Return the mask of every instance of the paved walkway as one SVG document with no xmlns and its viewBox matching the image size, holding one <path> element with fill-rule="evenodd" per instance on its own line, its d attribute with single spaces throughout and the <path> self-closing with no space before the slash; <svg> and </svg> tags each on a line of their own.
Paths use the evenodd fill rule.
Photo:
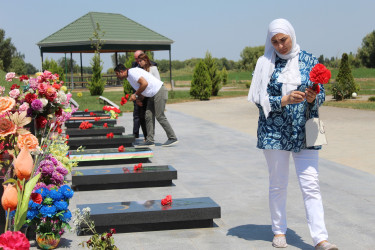
<svg viewBox="0 0 375 250">
<path fill-rule="evenodd" d="M 91 203 L 119 201 L 137 201 L 163 198 L 169 194 L 174 198 L 184 198 L 209 196 L 221 206 L 222 216 L 215 221 L 216 226 L 211 228 L 115 234 L 116 245 L 121 249 L 170 250 L 213 249 L 217 250 L 238 249 L 271 249 L 272 234 L 268 208 L 268 177 L 265 160 L 260 150 L 256 149 L 256 110 L 242 98 L 234 98 L 211 101 L 168 105 L 166 114 L 176 132 L 180 142 L 176 147 L 165 148 L 160 146 L 167 138 L 161 127 L 157 124 L 156 131 L 153 164 L 172 164 L 178 171 L 178 178 L 171 187 L 162 187 L 76 192 L 71 204 L 72 209 L 78 203 Z M 375 216 L 375 176 L 371 174 L 370 163 L 374 158 L 372 153 L 358 155 L 349 162 L 340 157 L 350 158 L 353 151 L 358 151 L 358 145 L 363 146 L 363 151 L 370 152 L 369 146 L 374 140 L 374 132 L 368 133 L 367 128 L 374 119 L 374 113 L 326 108 L 322 108 L 322 116 L 327 125 L 329 145 L 322 151 L 320 162 L 320 180 L 325 210 L 326 222 L 331 241 L 337 244 L 342 249 L 373 249 L 375 244 L 374 234 Z M 287 237 L 289 245 L 288 249 L 313 249 L 312 243 L 306 222 L 302 198 L 294 171 L 291 170 L 288 199 L 288 228 Z M 90 238 L 86 236 L 79 237 L 71 233 L 66 233 L 61 243 L 61 248 L 78 249 L 78 243 Z M 125 125 L 127 134 L 132 130 L 132 113 L 127 113 L 119 119 L 119 124 Z M 350 130 L 357 131 L 351 138 L 349 134 L 344 134 L 342 138 L 336 135 Z M 333 148 L 330 154 L 323 152 L 329 151 L 329 147 Z M 365 172 L 355 168 L 364 168 Z M 347 139 L 352 140 L 352 147 Z M 346 149 L 345 143 L 350 147 Z"/>
</svg>

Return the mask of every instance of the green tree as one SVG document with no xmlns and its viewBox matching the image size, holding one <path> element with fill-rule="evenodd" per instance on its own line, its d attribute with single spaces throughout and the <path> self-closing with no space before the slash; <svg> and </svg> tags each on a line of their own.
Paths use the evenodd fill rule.
<svg viewBox="0 0 375 250">
<path fill-rule="evenodd" d="M 198 64 L 196 65 L 194 70 L 192 82 L 191 83 L 190 94 L 193 98 L 203 100 L 209 100 L 212 92 L 212 85 L 209 73 L 208 74 L 208 69 L 204 61 L 200 60 Z"/>
<path fill-rule="evenodd" d="M 211 82 L 212 86 L 212 96 L 217 96 L 219 91 L 221 88 L 221 81 L 220 74 L 217 67 L 217 64 L 214 58 L 212 58 L 211 54 L 207 50 L 206 55 L 204 61 L 207 67 Z"/>
<path fill-rule="evenodd" d="M 242 59 L 240 62 L 241 68 L 248 71 L 253 71 L 255 67 L 257 61 L 259 57 L 263 55 L 264 53 L 265 46 L 258 46 L 256 47 L 245 47 L 241 53 L 240 55 Z"/>
<path fill-rule="evenodd" d="M 14 72 L 19 75 L 23 75 L 27 74 L 26 67 L 26 65 L 22 57 L 15 56 L 17 57 L 12 57 L 11 64 L 9 68 L 9 71 Z"/>
<path fill-rule="evenodd" d="M 9 69 L 11 65 L 12 61 L 12 57 L 15 56 L 15 55 L 17 51 L 15 47 L 11 41 L 11 38 L 9 38 L 5 39 L 5 31 L 2 29 L 0 29 L 0 69 L 1 69 L 7 72 Z"/>
<path fill-rule="evenodd" d="M 223 85 L 226 85 L 228 82 L 228 73 L 225 66 L 224 68 L 223 66 L 221 73 L 221 77 Z"/>
<path fill-rule="evenodd" d="M 129 52 L 127 53 L 126 54 L 126 60 L 125 64 L 124 64 L 126 68 L 131 68 L 134 61 L 135 61 L 134 54 L 133 52 Z M 126 77 L 123 81 L 123 88 L 124 94 L 129 94 L 133 93 L 133 89 L 131 85 L 127 80 Z"/>
<path fill-rule="evenodd" d="M 349 98 L 351 98 L 352 94 L 352 93 L 360 91 L 359 90 L 359 85 L 354 82 L 354 77 L 353 77 L 349 63 L 348 55 L 345 52 L 342 56 L 338 75 L 337 76 L 333 85 L 332 84 L 332 89 L 333 97 L 337 100 L 341 100 Z"/>
<path fill-rule="evenodd" d="M 117 63 L 120 64 L 125 64 L 126 60 L 126 54 L 118 54 L 118 59 Z M 114 69 L 117 65 L 116 64 L 115 54 L 111 55 L 112 65 L 113 63 Z"/>
<path fill-rule="evenodd" d="M 103 66 L 102 61 L 100 58 L 100 50 L 104 42 L 104 41 L 100 38 L 104 36 L 104 32 L 102 32 L 98 23 L 97 22 L 97 26 L 92 38 L 90 38 L 92 45 L 93 48 L 95 48 L 95 53 L 93 58 L 92 59 L 91 64 L 93 72 L 92 76 L 91 81 L 88 81 L 90 93 L 92 96 L 95 95 L 101 95 L 104 91 L 105 84 L 105 80 L 103 79 L 102 78 L 102 72 Z"/>
<path fill-rule="evenodd" d="M 358 49 L 358 56 L 365 67 L 374 68 L 375 68 L 375 30 L 365 36 L 362 41 L 362 47 Z"/>
<path fill-rule="evenodd" d="M 36 67 L 30 63 L 26 63 L 25 66 L 26 70 L 26 74 L 31 75 L 29 74 L 34 74 L 38 71 Z"/>
</svg>

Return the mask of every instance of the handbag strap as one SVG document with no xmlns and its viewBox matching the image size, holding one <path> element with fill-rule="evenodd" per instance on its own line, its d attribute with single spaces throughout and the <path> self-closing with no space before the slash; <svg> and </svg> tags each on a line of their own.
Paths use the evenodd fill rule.
<svg viewBox="0 0 375 250">
<path fill-rule="evenodd" d="M 310 119 L 310 105 L 307 101 L 306 99 L 307 106 L 306 111 L 306 121 Z M 319 118 L 319 123 L 320 123 L 319 108 L 318 99 L 318 95 L 316 95 L 317 110 L 318 120 Z"/>
</svg>

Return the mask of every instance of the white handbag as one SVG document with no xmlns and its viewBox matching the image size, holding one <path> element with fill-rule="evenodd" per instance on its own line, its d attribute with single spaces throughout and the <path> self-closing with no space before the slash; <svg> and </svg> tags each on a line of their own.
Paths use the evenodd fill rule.
<svg viewBox="0 0 375 250">
<path fill-rule="evenodd" d="M 310 147 L 317 146 L 325 145 L 327 144 L 327 140 L 325 134 L 324 123 L 319 119 L 321 118 L 311 118 L 306 121 L 305 127 L 306 143 L 306 147 Z M 309 107 L 307 107 L 307 111 L 309 111 Z M 309 113 L 310 112 L 307 112 L 307 118 Z M 319 112 L 318 115 L 319 117 Z"/>
</svg>

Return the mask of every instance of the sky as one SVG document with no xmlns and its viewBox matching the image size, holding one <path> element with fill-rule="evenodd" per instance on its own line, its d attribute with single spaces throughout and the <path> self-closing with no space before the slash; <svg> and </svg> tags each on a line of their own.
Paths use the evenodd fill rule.
<svg viewBox="0 0 375 250">
<path fill-rule="evenodd" d="M 374 16 L 375 0 L 317 0 L 313 1 L 297 0 L 193 0 L 183 1 L 175 0 L 143 1 L 115 0 L 13 0 L 0 0 L 0 28 L 4 30 L 6 38 L 10 37 L 17 50 L 25 55 L 25 61 L 32 64 L 37 68 L 41 69 L 41 57 L 37 43 L 46 37 L 64 27 L 89 12 L 100 12 L 121 14 L 173 40 L 172 49 L 172 60 L 184 60 L 192 58 L 203 58 L 208 50 L 216 58 L 225 58 L 236 61 L 241 59 L 240 54 L 245 47 L 264 46 L 269 22 L 277 18 L 284 18 L 290 21 L 296 32 L 297 42 L 302 49 L 312 53 L 318 57 L 322 54 L 326 57 L 341 57 L 342 53 L 356 53 L 361 46 L 363 38 L 375 29 L 375 20 Z M 105 70 L 113 66 L 109 54 L 104 54 L 102 57 Z M 169 59 L 169 51 L 161 51 L 154 54 L 155 59 Z M 83 54 L 83 66 L 89 66 L 93 54 Z M 52 58 L 56 60 L 60 58 L 65 54 L 58 54 L 46 53 L 43 58 Z M 73 59 L 79 64 L 79 54 L 73 54 Z"/>
</svg>

